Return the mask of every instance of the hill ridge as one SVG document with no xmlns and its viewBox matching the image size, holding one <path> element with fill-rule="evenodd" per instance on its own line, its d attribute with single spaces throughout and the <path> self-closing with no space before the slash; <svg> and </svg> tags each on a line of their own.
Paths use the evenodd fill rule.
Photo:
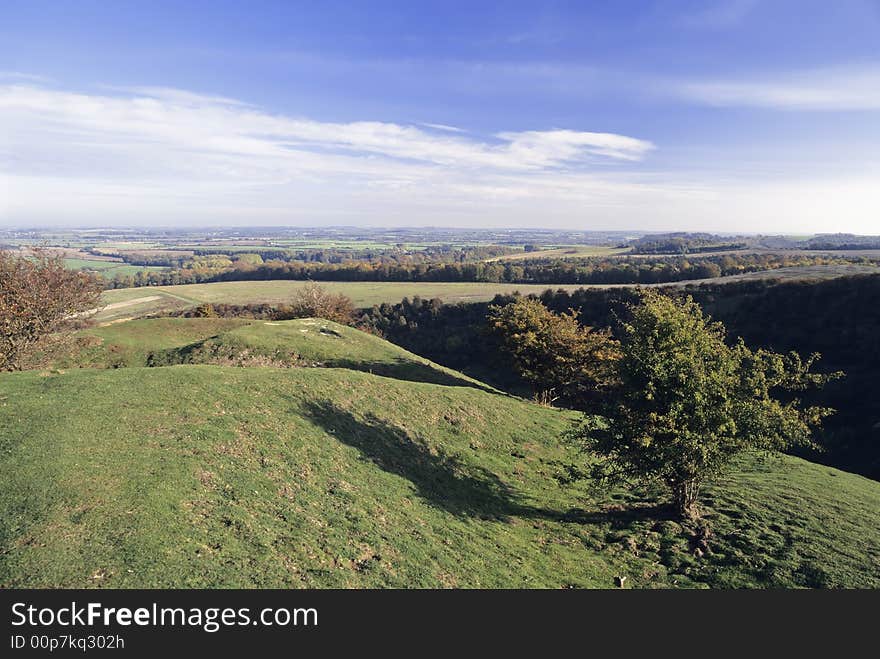
<svg viewBox="0 0 880 659">
<path fill-rule="evenodd" d="M 54 366 L 61 368 L 92 367 L 111 368 L 139 366 L 164 367 L 179 364 L 209 364 L 235 366 L 348 368 L 404 380 L 430 382 L 452 386 L 471 386 L 502 395 L 509 395 L 459 371 L 443 366 L 374 335 L 324 319 L 308 318 L 274 321 L 240 319 L 178 318 L 137 319 L 123 324 L 90 329 L 80 333 L 77 348 L 72 355 L 58 360 Z"/>
</svg>

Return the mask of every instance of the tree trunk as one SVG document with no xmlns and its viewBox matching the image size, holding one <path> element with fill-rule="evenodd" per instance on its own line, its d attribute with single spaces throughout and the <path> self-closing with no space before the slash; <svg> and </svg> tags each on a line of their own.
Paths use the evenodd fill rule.
<svg viewBox="0 0 880 659">
<path fill-rule="evenodd" d="M 688 520 L 692 520 L 699 517 L 699 513 L 697 503 L 700 486 L 699 482 L 695 479 L 688 479 L 672 483 L 674 503 L 677 514 L 683 519 Z"/>
</svg>

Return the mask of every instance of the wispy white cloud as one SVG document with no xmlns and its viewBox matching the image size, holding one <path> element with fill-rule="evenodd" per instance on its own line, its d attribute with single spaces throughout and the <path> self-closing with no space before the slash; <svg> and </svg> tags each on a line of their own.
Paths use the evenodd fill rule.
<svg viewBox="0 0 880 659">
<path fill-rule="evenodd" d="M 640 160 L 655 147 L 648 141 L 610 133 L 582 132 L 567 130 L 505 132 L 497 134 L 500 138 L 509 141 L 509 151 L 528 161 L 550 164 L 573 161 L 583 157 L 596 156 L 633 161 Z"/>
<path fill-rule="evenodd" d="M 233 100 L 162 88 L 137 88 L 129 96 L 91 95 L 59 91 L 42 87 L 16 85 L 0 87 L 0 110 L 9 126 L 32 137 L 53 135 L 60 147 L 107 145 L 108 149 L 124 145 L 141 147 L 159 143 L 174 151 L 186 150 L 194 154 L 257 156 L 276 158 L 292 164 L 314 162 L 316 154 L 324 154 L 323 161 L 339 158 L 362 159 L 369 156 L 426 164 L 465 168 L 490 168 L 502 170 L 531 170 L 562 166 L 588 158 L 639 160 L 653 147 L 648 141 L 614 134 L 559 130 L 497 133 L 493 140 L 480 141 L 459 135 L 440 135 L 410 125 L 373 121 L 337 123 L 272 114 Z"/>
<path fill-rule="evenodd" d="M 484 141 L 424 131 L 412 126 L 378 122 L 331 123 L 270 114 L 242 103 L 173 90 L 141 90 L 141 94 L 119 96 L 71 93 L 33 86 L 0 86 L 0 119 L 6 128 L 1 167 L 21 176 L 101 180 L 108 184 L 140 185 L 172 192 L 173 197 L 213 188 L 218 196 L 296 189 L 302 196 L 311 196 L 321 189 L 349 190 L 353 195 L 384 189 L 405 190 L 444 185 L 459 177 L 472 181 L 485 180 L 493 174 L 509 172 L 526 175 L 547 170 L 583 167 L 585 159 L 623 161 L 639 158 L 651 148 L 647 142 L 624 136 L 573 131 L 509 132 Z"/>
<path fill-rule="evenodd" d="M 424 122 L 419 122 L 418 125 L 425 127 L 447 132 L 460 133 L 466 132 L 464 129 L 444 124 Z"/>
<path fill-rule="evenodd" d="M 868 172 L 856 180 L 810 181 L 807 195 L 798 181 L 752 184 L 719 182 L 699 173 L 649 173 L 629 165 L 650 155 L 655 145 L 645 139 L 609 133 L 558 129 L 498 132 L 486 137 L 435 128 L 373 121 L 331 122 L 271 113 L 238 100 L 153 87 L 103 93 L 73 93 L 39 85 L 0 85 L 0 223 L 11 223 L 294 224 L 336 223 L 513 226 L 558 226 L 600 228 L 767 230 L 768 226 L 804 231 L 840 228 L 840 194 L 844 195 L 848 230 L 869 232 L 880 210 L 876 181 Z"/>
<path fill-rule="evenodd" d="M 100 93 L 75 93 L 39 85 L 0 85 L 0 122 L 4 127 L 4 139 L 0 146 L 0 172 L 9 192 L 5 218 L 56 215 L 72 216 L 159 213 L 187 218 L 242 216 L 253 217 L 342 217 L 356 209 L 358 217 L 395 216 L 404 212 L 438 221 L 437 213 L 478 213 L 517 201 L 525 208 L 529 199 L 544 205 L 554 197 L 568 205 L 606 190 L 610 194 L 639 194 L 639 183 L 602 179 L 591 172 L 594 163 L 628 163 L 645 157 L 654 147 L 649 141 L 617 134 L 570 130 L 501 131 L 482 139 L 448 125 L 418 126 L 375 121 L 331 122 L 271 113 L 236 100 L 165 88 L 119 88 Z"/>
<path fill-rule="evenodd" d="M 207 103 L 221 105 L 244 107 L 252 107 L 251 105 L 242 101 L 222 96 L 202 94 L 170 87 L 152 86 L 118 86 L 102 85 L 100 88 L 136 96 L 142 96 L 156 99 L 179 105 L 190 105 L 201 106 Z"/>
<path fill-rule="evenodd" d="M 662 94 L 663 88 L 687 100 L 717 106 L 751 107 L 790 110 L 821 111 L 880 110 L 880 63 L 872 65 L 860 65 L 819 70 L 803 71 L 744 79 L 720 79 L 668 82 L 657 85 Z"/>
</svg>

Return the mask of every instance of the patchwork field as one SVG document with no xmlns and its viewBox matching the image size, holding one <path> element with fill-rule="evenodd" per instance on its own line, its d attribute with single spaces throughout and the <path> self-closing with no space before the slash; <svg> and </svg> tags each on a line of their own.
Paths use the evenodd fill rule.
<svg viewBox="0 0 880 659">
<path fill-rule="evenodd" d="M 153 266 L 132 265 L 123 261 L 118 255 L 117 251 L 109 248 L 99 254 L 94 254 L 77 247 L 56 247 L 43 247 L 51 254 L 61 256 L 65 267 L 72 270 L 80 270 L 94 272 L 108 279 L 112 279 L 117 276 L 135 275 L 142 271 L 159 271 L 165 268 Z"/>
<path fill-rule="evenodd" d="M 117 276 L 134 275 L 142 271 L 156 271 L 163 270 L 164 268 L 153 266 L 148 266 L 132 265 L 122 262 L 102 260 L 75 258 L 65 258 L 64 263 L 66 267 L 72 270 L 83 270 L 96 272 L 108 279 L 112 279 Z"/>
</svg>

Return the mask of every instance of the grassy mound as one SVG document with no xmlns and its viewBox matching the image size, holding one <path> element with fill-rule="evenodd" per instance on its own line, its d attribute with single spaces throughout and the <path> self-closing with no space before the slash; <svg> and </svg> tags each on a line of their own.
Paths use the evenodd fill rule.
<svg viewBox="0 0 880 659">
<path fill-rule="evenodd" d="M 583 462 L 576 452 L 558 441 L 570 415 L 470 386 L 449 386 L 385 377 L 343 368 L 239 368 L 187 364 L 173 367 L 0 374 L 0 583 L 3 587 L 614 587 L 616 577 L 626 576 L 625 587 L 686 586 L 880 586 L 880 484 L 860 477 L 785 456 L 770 461 L 746 458 L 705 496 L 711 536 L 667 520 L 654 491 L 591 494 L 588 481 L 575 478 Z M 277 333 L 305 336 L 302 321 L 277 328 L 253 324 L 228 331 L 253 346 Z M 310 336 L 300 342 L 343 341 L 346 337 Z M 377 351 L 367 361 L 384 359 Z"/>
<path fill-rule="evenodd" d="M 282 321 L 255 321 L 239 319 L 158 318 L 139 320 L 87 330 L 80 334 L 73 351 L 55 364 L 59 368 L 87 367 L 110 368 L 140 366 L 166 366 L 182 364 L 205 364 L 235 366 L 324 367 L 347 368 L 405 380 L 491 389 L 478 381 L 407 351 L 378 337 L 328 320 L 311 318 Z"/>
<path fill-rule="evenodd" d="M 159 318 L 138 320 L 87 329 L 77 334 L 69 354 L 58 360 L 55 365 L 60 368 L 92 367 L 103 368 L 114 368 L 147 365 L 151 355 L 184 347 L 238 327 L 246 325 L 253 321 L 238 319 L 204 318 Z"/>
</svg>

